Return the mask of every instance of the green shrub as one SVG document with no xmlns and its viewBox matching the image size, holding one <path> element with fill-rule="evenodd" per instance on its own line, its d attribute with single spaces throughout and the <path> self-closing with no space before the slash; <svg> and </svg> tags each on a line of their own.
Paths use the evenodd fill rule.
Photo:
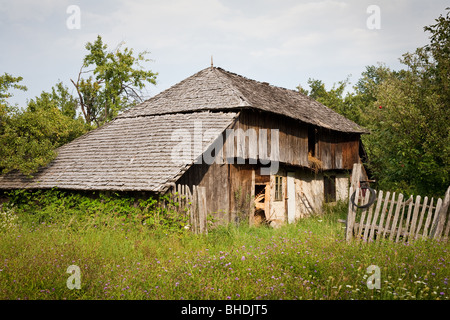
<svg viewBox="0 0 450 320">
<path fill-rule="evenodd" d="M 125 224 L 135 227 L 145 227 L 149 229 L 156 229 L 163 232 L 184 232 L 188 217 L 184 214 L 177 211 L 178 205 L 173 199 L 171 195 L 164 195 L 158 200 L 152 197 L 144 199 L 138 199 L 127 194 L 95 192 L 91 194 L 86 194 L 59 190 L 55 188 L 50 190 L 39 190 L 35 191 L 23 190 L 14 190 L 7 193 L 10 202 L 5 203 L 5 207 L 16 213 L 22 223 L 30 225 L 38 225 L 44 223 L 57 223 L 76 228 L 91 226 L 103 226 Z M 165 202 L 165 206 L 158 206 L 161 201 Z"/>
</svg>

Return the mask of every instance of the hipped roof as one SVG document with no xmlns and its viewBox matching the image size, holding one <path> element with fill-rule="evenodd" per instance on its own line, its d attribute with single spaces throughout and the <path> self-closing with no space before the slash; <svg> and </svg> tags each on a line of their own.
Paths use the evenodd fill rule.
<svg viewBox="0 0 450 320">
<path fill-rule="evenodd" d="M 337 131 L 351 133 L 363 133 L 368 132 L 355 123 L 313 99 L 297 91 L 274 86 L 264 82 L 255 81 L 217 67 L 208 67 L 182 81 L 157 95 L 125 112 L 120 117 L 132 117 L 183 112 L 190 112 L 204 110 L 229 111 L 249 108 L 273 113 L 289 117 L 310 124 Z"/>
</svg>

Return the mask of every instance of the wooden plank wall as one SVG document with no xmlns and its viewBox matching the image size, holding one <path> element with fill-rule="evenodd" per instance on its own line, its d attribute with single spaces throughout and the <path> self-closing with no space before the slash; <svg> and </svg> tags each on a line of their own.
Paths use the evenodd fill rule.
<svg viewBox="0 0 450 320">
<path fill-rule="evenodd" d="M 207 209 L 206 190 L 204 187 L 193 186 L 191 189 L 189 186 L 179 184 L 171 190 L 172 200 L 179 205 L 176 207 L 170 207 L 169 209 L 178 211 L 179 214 L 187 215 L 189 223 L 189 229 L 194 233 L 208 233 Z M 168 206 L 168 203 L 159 203 L 163 206 Z"/>
<path fill-rule="evenodd" d="M 214 163 L 210 165 L 204 163 L 195 164 L 188 169 L 182 177 L 178 180 L 176 184 L 186 185 L 191 189 L 195 186 L 205 187 L 206 191 L 206 196 L 207 210 L 208 214 L 212 214 L 219 223 L 227 223 L 230 221 L 229 212 L 230 201 L 229 196 L 230 185 L 228 164 L 220 164 Z"/>
<path fill-rule="evenodd" d="M 352 169 L 354 163 L 359 163 L 359 142 L 360 138 L 358 134 L 353 134 L 338 132 L 322 128 L 318 128 L 316 151 L 317 158 L 322 161 L 323 167 L 324 170 L 339 169 L 344 169 L 348 170 Z"/>
<path fill-rule="evenodd" d="M 243 138 L 237 137 L 234 142 L 230 139 L 225 142 L 227 144 L 234 143 L 233 149 L 235 154 L 247 159 L 257 157 L 259 158 L 262 146 L 267 146 L 267 155 L 273 157 L 276 150 L 271 146 L 271 129 L 279 129 L 278 149 L 280 162 L 300 166 L 308 166 L 307 150 L 308 146 L 307 125 L 294 120 L 260 111 L 245 110 L 241 112 L 238 118 L 231 129 L 235 129 L 238 134 L 246 133 L 248 129 L 254 129 L 258 138 L 260 133 L 259 129 L 267 129 L 267 141 L 260 141 L 249 145 L 248 137 Z M 245 148 L 238 144 L 245 141 Z M 227 145 L 223 150 L 227 150 Z M 243 129 L 239 132 L 237 129 Z"/>
<path fill-rule="evenodd" d="M 270 144 L 271 138 L 270 133 L 270 129 L 279 129 L 279 156 L 280 162 L 290 165 L 298 166 L 309 167 L 308 158 L 308 124 L 284 117 L 258 111 L 245 110 L 241 112 L 231 129 L 241 129 L 245 133 L 249 129 L 255 129 L 258 138 L 260 128 L 268 129 L 267 144 L 267 154 L 270 155 L 272 151 Z M 343 133 L 322 128 L 318 128 L 316 136 L 316 157 L 322 161 L 324 170 L 340 169 L 351 170 L 354 163 L 359 163 L 359 148 L 360 134 L 355 134 Z M 228 140 L 225 144 L 234 143 L 233 150 L 235 155 L 237 154 L 247 159 L 258 155 L 258 144 L 248 144 L 248 137 L 237 137 L 236 140 Z"/>
</svg>

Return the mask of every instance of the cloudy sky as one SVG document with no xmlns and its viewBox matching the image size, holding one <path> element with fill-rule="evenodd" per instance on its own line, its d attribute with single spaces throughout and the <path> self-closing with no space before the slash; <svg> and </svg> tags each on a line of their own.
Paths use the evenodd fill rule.
<svg viewBox="0 0 450 320">
<path fill-rule="evenodd" d="M 261 0 L 257 1 L 239 0 L 130 0 L 70 1 L 58 0 L 0 0 L 0 75 L 5 72 L 25 78 L 22 83 L 30 89 L 25 93 L 16 92 L 9 102 L 21 105 L 44 90 L 48 92 L 59 79 L 72 89 L 70 79 L 75 79 L 87 52 L 84 47 L 86 43 L 94 41 L 99 34 L 112 50 L 121 43 L 137 52 L 148 51 L 150 60 L 144 67 L 159 73 L 156 86 L 148 86 L 148 95 L 152 96 L 210 65 L 212 55 L 214 65 L 253 79 L 292 89 L 300 84 L 306 88 L 308 78 L 322 79 L 328 87 L 349 76 L 353 85 L 367 66 L 382 62 L 394 69 L 402 68 L 399 59 L 402 55 L 428 43 L 428 34 L 424 33 L 423 27 L 432 23 L 448 6 L 448 0 L 385 0 L 381 1 L 369 0 Z M 73 5 L 79 7 L 79 15 L 75 17 L 76 11 L 67 10 Z"/>
</svg>

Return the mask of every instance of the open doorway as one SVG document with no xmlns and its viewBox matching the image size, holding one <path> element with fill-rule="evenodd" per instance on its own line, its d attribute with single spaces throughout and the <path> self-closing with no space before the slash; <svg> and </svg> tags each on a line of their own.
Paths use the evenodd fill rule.
<svg viewBox="0 0 450 320">
<path fill-rule="evenodd" d="M 255 183 L 255 191 L 254 200 L 255 204 L 254 219 L 255 225 L 266 224 L 267 222 L 267 216 L 266 212 L 268 212 L 270 196 L 269 183 Z"/>
</svg>

